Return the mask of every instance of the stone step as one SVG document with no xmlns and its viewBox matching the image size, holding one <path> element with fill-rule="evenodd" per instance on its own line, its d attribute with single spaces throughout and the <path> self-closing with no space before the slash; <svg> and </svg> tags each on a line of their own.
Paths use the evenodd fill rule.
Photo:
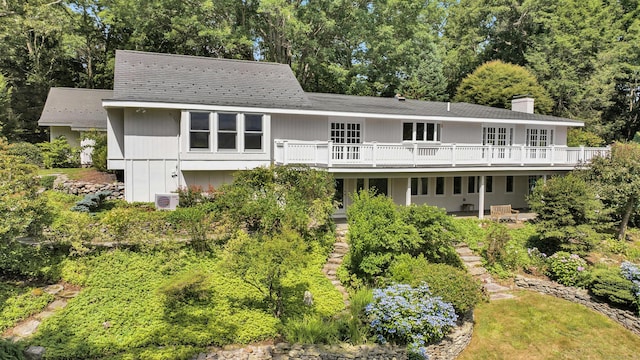
<svg viewBox="0 0 640 360">
<path fill-rule="evenodd" d="M 332 277 L 330 276 L 335 276 L 336 274 L 336 270 L 334 269 L 330 269 L 332 270 L 328 270 L 326 273 L 327 276 Z"/>
<path fill-rule="evenodd" d="M 348 243 L 344 242 L 335 242 L 334 245 L 334 249 L 348 249 L 349 247 Z"/>
<path fill-rule="evenodd" d="M 456 248 L 456 252 L 461 256 L 473 256 L 474 254 L 472 250 L 467 247 L 463 247 L 465 248 Z"/>
<path fill-rule="evenodd" d="M 488 292 L 493 293 L 509 291 L 510 289 L 508 288 L 495 283 L 488 283 L 484 285 L 484 287 Z"/>
<path fill-rule="evenodd" d="M 511 299 L 515 298 L 515 296 L 511 294 L 505 293 L 492 293 L 490 296 L 490 300 L 493 301 L 498 300 Z"/>
<path fill-rule="evenodd" d="M 491 283 L 493 283 L 493 279 L 490 273 L 488 273 L 488 272 L 476 277 L 481 281 L 481 282 L 486 284 Z"/>
<path fill-rule="evenodd" d="M 342 262 L 342 258 L 340 257 L 332 257 L 327 260 L 327 264 L 336 264 L 340 265 Z"/>
<path fill-rule="evenodd" d="M 471 255 L 467 255 L 469 256 L 461 256 L 461 260 L 464 262 L 478 262 L 482 260 L 483 259 L 479 256 Z"/>
<path fill-rule="evenodd" d="M 345 253 L 338 253 L 334 252 L 329 255 L 329 258 L 336 258 L 341 259 L 347 254 Z"/>
<path fill-rule="evenodd" d="M 337 280 L 331 280 L 332 285 L 337 286 L 342 286 L 342 284 L 339 280 L 335 279 Z"/>
<path fill-rule="evenodd" d="M 474 276 L 479 276 L 487 273 L 487 271 L 485 268 L 481 267 L 472 267 L 474 268 L 469 268 L 469 272 Z"/>
<path fill-rule="evenodd" d="M 465 264 L 467 268 L 482 267 L 482 262 L 478 261 L 473 261 L 475 262 L 465 262 Z"/>
</svg>

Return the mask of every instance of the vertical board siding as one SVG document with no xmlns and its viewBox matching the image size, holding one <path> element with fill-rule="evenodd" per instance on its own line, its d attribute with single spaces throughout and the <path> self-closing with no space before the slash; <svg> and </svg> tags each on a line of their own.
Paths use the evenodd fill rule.
<svg viewBox="0 0 640 360">
<path fill-rule="evenodd" d="M 108 109 L 107 112 L 108 116 L 107 127 L 107 143 L 108 159 L 112 159 L 119 160 L 124 159 L 124 113 L 123 109 Z"/>
</svg>

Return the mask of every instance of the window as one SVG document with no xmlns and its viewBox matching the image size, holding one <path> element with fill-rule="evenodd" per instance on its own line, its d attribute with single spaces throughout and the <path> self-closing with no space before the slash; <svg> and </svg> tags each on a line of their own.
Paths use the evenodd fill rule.
<svg viewBox="0 0 640 360">
<path fill-rule="evenodd" d="M 492 193 L 493 191 L 493 177 L 491 176 L 486 176 L 485 179 L 485 191 L 488 193 Z"/>
<path fill-rule="evenodd" d="M 344 179 L 335 179 L 335 187 L 334 200 L 338 205 L 339 210 L 344 208 Z"/>
<path fill-rule="evenodd" d="M 209 149 L 210 143 L 209 138 L 210 134 L 210 130 L 209 113 L 191 112 L 190 115 L 190 122 L 189 145 L 191 149 Z"/>
<path fill-rule="evenodd" d="M 411 195 L 418 195 L 418 178 L 411 178 Z"/>
<path fill-rule="evenodd" d="M 252 114 L 245 114 L 244 149 L 257 150 L 262 150 L 263 128 L 262 115 Z"/>
<path fill-rule="evenodd" d="M 436 195 L 443 195 L 445 191 L 444 189 L 445 187 L 445 181 L 444 177 L 437 177 L 436 180 Z"/>
<path fill-rule="evenodd" d="M 420 190 L 421 195 L 427 195 L 428 193 L 428 186 L 429 178 L 421 178 L 421 192 Z"/>
<path fill-rule="evenodd" d="M 529 176 L 528 179 L 528 185 L 529 193 L 532 193 L 535 187 L 537 182 L 543 176 Z"/>
<path fill-rule="evenodd" d="M 454 195 L 461 194 L 462 192 L 462 177 L 457 176 L 459 177 L 453 177 L 453 193 Z"/>
<path fill-rule="evenodd" d="M 440 141 L 440 124 L 423 122 L 404 122 L 403 125 L 403 141 Z"/>
<path fill-rule="evenodd" d="M 359 146 L 356 145 L 352 146 L 342 145 L 345 144 L 360 144 L 361 140 L 361 124 L 357 123 L 330 123 L 330 134 L 331 140 L 334 144 L 332 154 L 332 159 L 337 160 L 351 160 L 360 158 Z"/>
<path fill-rule="evenodd" d="M 468 185 L 467 193 L 471 194 L 476 192 L 476 177 L 474 176 L 470 176 L 469 178 L 468 176 L 468 181 L 467 185 Z"/>
<path fill-rule="evenodd" d="M 513 193 L 514 191 L 514 177 L 512 176 L 506 176 L 506 192 L 509 193 Z"/>
<path fill-rule="evenodd" d="M 384 178 L 378 178 L 376 179 L 369 179 L 369 188 L 371 189 L 375 189 L 375 192 L 382 195 L 387 196 L 388 192 L 388 179 Z"/>
<path fill-rule="evenodd" d="M 237 145 L 237 114 L 229 113 L 218 113 L 218 149 L 236 149 Z"/>
</svg>

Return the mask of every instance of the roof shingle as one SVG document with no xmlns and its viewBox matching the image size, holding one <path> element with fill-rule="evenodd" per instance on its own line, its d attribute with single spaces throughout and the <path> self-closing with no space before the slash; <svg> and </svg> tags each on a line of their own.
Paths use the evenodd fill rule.
<svg viewBox="0 0 640 360">
<path fill-rule="evenodd" d="M 58 88 L 54 87 L 50 89 L 42 114 L 38 122 L 39 126 L 70 126 L 72 130 L 82 131 L 93 129 L 106 131 L 107 127 L 107 113 L 102 104 L 102 100 L 110 98 L 114 95 L 112 90 L 70 88 Z"/>
</svg>

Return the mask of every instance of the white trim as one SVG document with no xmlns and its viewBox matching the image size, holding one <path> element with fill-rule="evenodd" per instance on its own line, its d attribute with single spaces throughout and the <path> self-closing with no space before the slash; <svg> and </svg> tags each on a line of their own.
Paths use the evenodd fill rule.
<svg viewBox="0 0 640 360">
<path fill-rule="evenodd" d="M 183 158 L 181 161 L 181 171 L 188 171 L 211 170 L 247 170 L 263 166 L 267 167 L 272 163 L 269 161 L 261 161 L 257 160 L 249 161 L 237 161 L 232 160 L 228 161 L 194 160 L 187 160 Z"/>
<path fill-rule="evenodd" d="M 318 167 L 326 170 L 331 173 L 361 173 L 365 172 L 386 173 L 457 173 L 464 174 L 470 172 L 517 172 L 517 173 L 529 171 L 537 172 L 542 171 L 570 171 L 575 169 L 575 166 L 552 167 L 548 166 L 542 167 L 523 167 L 519 166 L 507 167 L 486 167 L 472 167 L 466 168 L 459 167 L 441 168 L 423 168 L 415 167 L 409 168 L 386 168 L 378 167 L 374 168 L 368 167 L 364 168 L 360 167 L 356 168 L 350 168 L 332 167 L 327 169 L 326 167 Z"/>
<path fill-rule="evenodd" d="M 118 108 L 122 107 L 141 108 L 175 109 L 184 110 L 232 112 L 258 112 L 276 114 L 308 115 L 370 118 L 417 120 L 448 122 L 482 123 L 491 122 L 497 124 L 520 124 L 545 125 L 551 126 L 555 125 L 580 127 L 584 126 L 584 122 L 580 121 L 567 121 L 508 119 L 500 119 L 465 117 L 430 116 L 420 115 L 380 114 L 379 113 L 345 112 L 317 110 L 270 108 L 228 106 L 206 105 L 201 105 L 181 103 L 164 103 L 141 101 L 103 100 L 102 104 L 104 108 Z"/>
</svg>

